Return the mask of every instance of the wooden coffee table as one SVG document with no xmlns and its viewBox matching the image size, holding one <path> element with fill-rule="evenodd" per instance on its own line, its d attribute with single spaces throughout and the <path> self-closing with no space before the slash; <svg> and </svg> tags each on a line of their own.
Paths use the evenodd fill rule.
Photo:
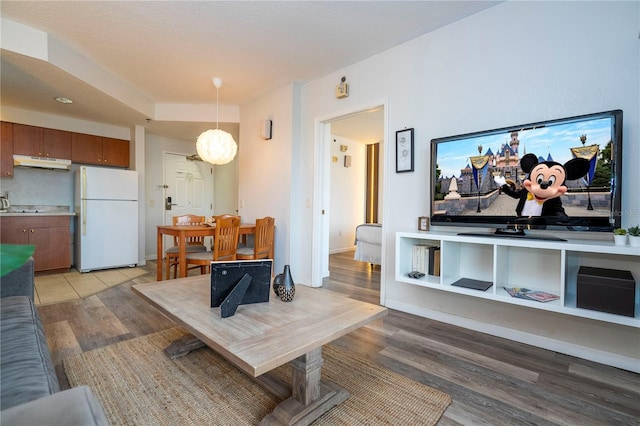
<svg viewBox="0 0 640 426">
<path fill-rule="evenodd" d="M 297 285 L 293 302 L 283 302 L 271 292 L 270 302 L 239 306 L 234 316 L 222 319 L 219 308 L 210 308 L 210 275 L 203 275 L 182 279 L 134 285 L 132 290 L 173 320 L 188 330 L 201 342 L 200 346 L 206 345 L 277 394 L 284 397 L 292 395 L 277 406 L 274 411 L 262 420 L 261 424 L 309 424 L 330 409 L 348 398 L 349 393 L 335 384 L 321 380 L 322 346 L 370 322 L 387 314 L 387 308 L 354 300 L 326 290 Z M 288 362 L 292 365 L 293 370 L 291 387 L 283 390 L 282 384 L 266 373 Z M 180 346 L 184 341 L 173 346 Z"/>
</svg>

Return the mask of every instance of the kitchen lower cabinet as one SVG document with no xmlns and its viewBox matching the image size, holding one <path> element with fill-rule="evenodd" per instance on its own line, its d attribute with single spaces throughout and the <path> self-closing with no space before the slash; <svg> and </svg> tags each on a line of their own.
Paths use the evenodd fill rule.
<svg viewBox="0 0 640 426">
<path fill-rule="evenodd" d="M 7 244 L 29 244 L 35 246 L 34 257 L 36 271 L 40 271 L 71 268 L 71 249 L 70 216 L 28 216 L 24 217 L 8 216 L 2 216 L 0 223 L 1 232 L 0 241 Z"/>
</svg>

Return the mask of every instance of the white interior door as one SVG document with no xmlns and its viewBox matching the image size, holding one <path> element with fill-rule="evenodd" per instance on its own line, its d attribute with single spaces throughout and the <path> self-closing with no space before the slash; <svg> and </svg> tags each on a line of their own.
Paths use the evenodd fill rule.
<svg viewBox="0 0 640 426">
<path fill-rule="evenodd" d="M 164 153 L 164 160 L 164 213 L 164 224 L 171 224 L 173 216 L 188 214 L 200 215 L 208 218 L 213 215 L 214 205 L 214 169 L 212 165 L 203 161 L 196 161 L 188 160 L 185 154 Z M 165 240 L 165 247 L 173 243 Z M 212 241 L 208 241 L 205 245 L 210 246 Z"/>
</svg>

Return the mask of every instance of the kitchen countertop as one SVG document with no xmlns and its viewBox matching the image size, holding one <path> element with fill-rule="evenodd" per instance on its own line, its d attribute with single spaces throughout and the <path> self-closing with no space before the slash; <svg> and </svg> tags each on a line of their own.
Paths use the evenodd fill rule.
<svg viewBox="0 0 640 426">
<path fill-rule="evenodd" d="M 0 216 L 18 217 L 33 216 L 76 216 L 75 212 L 70 211 L 69 206 L 34 205 L 16 205 L 8 208 L 7 212 L 0 212 Z"/>
</svg>

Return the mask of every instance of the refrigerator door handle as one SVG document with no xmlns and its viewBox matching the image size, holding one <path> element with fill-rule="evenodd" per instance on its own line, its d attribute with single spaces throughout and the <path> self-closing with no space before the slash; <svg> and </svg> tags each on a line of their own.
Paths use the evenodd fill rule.
<svg viewBox="0 0 640 426">
<path fill-rule="evenodd" d="M 86 199 L 82 199 L 81 211 L 82 225 L 82 235 L 86 237 L 86 220 L 87 222 L 86 213 L 87 212 L 86 205 Z"/>
<path fill-rule="evenodd" d="M 81 184 L 82 194 L 81 192 L 81 197 L 83 200 L 86 199 L 86 167 L 82 166 L 84 167 L 81 167 L 81 180 L 82 180 Z"/>
</svg>

